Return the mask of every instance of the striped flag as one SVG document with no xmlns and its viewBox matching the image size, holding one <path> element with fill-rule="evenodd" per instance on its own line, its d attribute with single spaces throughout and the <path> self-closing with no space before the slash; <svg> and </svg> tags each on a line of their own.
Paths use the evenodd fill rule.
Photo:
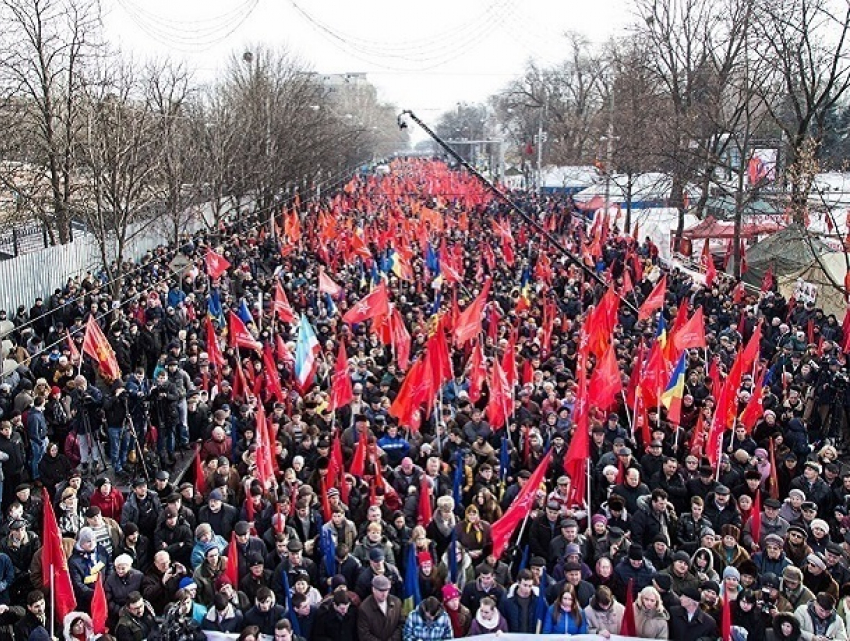
<svg viewBox="0 0 850 641">
<path fill-rule="evenodd" d="M 304 315 L 301 315 L 299 323 L 298 335 L 296 344 L 295 375 L 300 390 L 305 390 L 308 385 L 312 383 L 317 366 L 316 356 L 316 352 L 319 347 L 318 340 L 312 327 Z"/>
</svg>

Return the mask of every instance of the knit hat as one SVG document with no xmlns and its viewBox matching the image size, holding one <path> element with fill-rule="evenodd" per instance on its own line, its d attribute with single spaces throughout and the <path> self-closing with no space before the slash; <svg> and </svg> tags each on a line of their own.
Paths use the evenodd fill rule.
<svg viewBox="0 0 850 641">
<path fill-rule="evenodd" d="M 592 527 L 598 523 L 603 523 L 601 524 L 607 525 L 608 519 L 604 515 L 600 514 L 592 515 L 591 522 Z"/>
<path fill-rule="evenodd" d="M 722 577 L 724 580 L 731 577 L 740 581 L 740 573 L 738 569 L 733 566 L 728 566 L 724 569 Z"/>
<path fill-rule="evenodd" d="M 817 555 L 813 553 L 808 555 L 806 559 L 806 562 L 811 565 L 814 565 L 822 570 L 826 570 L 826 565 L 824 561 Z"/>
<path fill-rule="evenodd" d="M 430 552 L 424 551 L 417 554 L 417 561 L 420 567 L 425 564 L 429 564 L 433 565 L 433 560 Z"/>
<path fill-rule="evenodd" d="M 89 527 L 84 527 L 79 530 L 77 537 L 77 541 L 79 545 L 96 541 L 96 537 L 93 529 Z"/>
<path fill-rule="evenodd" d="M 179 585 L 179 589 L 189 589 L 198 587 L 193 578 L 189 577 L 185 577 L 180 580 Z"/>
<path fill-rule="evenodd" d="M 459 598 L 461 594 L 457 587 L 450 583 L 443 586 L 442 591 L 443 601 L 446 602 L 451 600 L 455 598 Z"/>
<path fill-rule="evenodd" d="M 813 519 L 810 525 L 810 528 L 813 529 L 819 528 L 828 533 L 830 528 L 825 520 L 819 519 Z"/>
</svg>

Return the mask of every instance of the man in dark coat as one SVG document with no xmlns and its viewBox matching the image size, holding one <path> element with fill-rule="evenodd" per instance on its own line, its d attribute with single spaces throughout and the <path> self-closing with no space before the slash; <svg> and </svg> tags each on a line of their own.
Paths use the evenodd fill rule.
<svg viewBox="0 0 850 641">
<path fill-rule="evenodd" d="M 384 575 L 376 575 L 372 581 L 372 594 L 363 601 L 358 612 L 357 621 L 358 641 L 401 641 L 405 617 L 400 599 L 390 594 L 391 583 Z"/>
<path fill-rule="evenodd" d="M 674 641 L 695 641 L 702 638 L 716 638 L 718 633 L 716 621 L 709 615 L 700 609 L 700 594 L 696 588 L 689 587 L 684 589 L 680 599 L 680 606 L 675 606 L 670 609 L 669 632 L 669 640 Z"/>
</svg>

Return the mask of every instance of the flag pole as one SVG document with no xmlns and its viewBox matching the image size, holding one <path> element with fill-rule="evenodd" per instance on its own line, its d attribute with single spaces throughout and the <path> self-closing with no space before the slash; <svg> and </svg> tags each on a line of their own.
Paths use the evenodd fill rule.
<svg viewBox="0 0 850 641">
<path fill-rule="evenodd" d="M 50 633 L 52 639 L 54 637 L 55 623 L 55 575 L 53 563 L 50 563 L 48 567 L 50 574 L 50 599 L 51 605 L 50 628 Z"/>
<path fill-rule="evenodd" d="M 258 294 L 258 302 L 259 308 L 257 322 L 258 329 L 259 333 L 262 333 L 262 328 L 263 322 L 262 324 L 263 310 L 263 291 L 259 289 Z"/>
<path fill-rule="evenodd" d="M 634 420 L 635 412 L 630 415 L 626 396 L 624 390 L 621 390 L 621 394 L 624 404 L 624 410 L 626 414 L 627 419 L 630 425 L 631 437 L 632 442 L 635 442 L 635 437 Z"/>
</svg>

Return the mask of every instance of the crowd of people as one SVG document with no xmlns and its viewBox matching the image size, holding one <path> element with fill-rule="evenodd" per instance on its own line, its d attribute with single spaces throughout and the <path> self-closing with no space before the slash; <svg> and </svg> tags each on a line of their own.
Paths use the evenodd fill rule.
<svg viewBox="0 0 850 641">
<path fill-rule="evenodd" d="M 0 386 L 0 461 L 3 520 L 0 524 L 0 639 L 49 639 L 52 602 L 41 561 L 42 495 L 51 502 L 63 540 L 77 606 L 52 631 L 67 640 L 199 639 L 211 631 L 255 641 L 263 635 L 286 641 L 433 641 L 494 632 L 619 635 L 659 639 L 842 640 L 850 623 L 850 473 L 838 456 L 847 444 L 847 374 L 843 326 L 812 304 L 785 300 L 777 291 L 747 292 L 726 278 L 706 287 L 684 272 L 659 265 L 657 247 L 620 232 L 617 219 L 592 228 L 560 198 L 518 195 L 522 205 L 584 264 L 566 259 L 471 177 L 435 161 L 397 160 L 385 176 L 360 175 L 323 200 L 287 203 L 272 229 L 266 212 L 250 213 L 125 266 L 119 283 L 91 274 L 11 313 L 0 310 L 3 368 Z M 682 407 L 675 423 L 663 403 L 646 409 L 646 425 L 638 427 L 633 407 L 621 400 L 603 409 L 580 386 L 602 359 L 582 357 L 581 337 L 608 287 L 623 293 L 610 336 L 623 385 L 639 379 L 660 324 L 672 327 L 681 310 L 704 313 L 706 347 L 686 350 Z M 437 332 L 452 342 L 449 374 L 437 380 L 435 396 L 399 422 L 407 374 Z M 759 356 L 736 390 L 735 415 L 724 424 L 717 458 L 705 452 L 721 385 L 754 334 Z M 381 284 L 404 327 L 389 330 L 376 319 L 347 324 L 341 317 Z M 493 411 L 492 375 L 507 354 L 516 367 L 507 417 Z M 90 322 L 102 329 L 121 375 L 109 378 L 83 342 Z M 453 341 L 459 313 L 485 289 L 490 288 L 472 341 Z M 579 428 L 589 432 L 587 482 L 569 476 L 564 464 Z M 494 543 L 495 526 L 526 495 L 532 500 L 506 545 Z M 88 614 L 99 582 L 107 597 L 106 634 Z M 648 319 L 635 312 L 666 275 L 665 298 Z M 738 420 L 755 392 L 762 399 L 754 425 Z M 301 352 L 305 322 L 317 335 L 309 355 Z M 187 478 L 174 479 L 175 461 L 192 457 Z M 341 376 L 351 385 L 351 397 L 334 403 Z M 249 334 L 234 345 L 233 312 Z M 349 362 L 347 372 L 335 373 L 342 346 Z M 175 275 L 168 267 L 179 253 L 187 266 Z M 582 420 L 575 420 L 583 401 L 590 405 Z"/>
</svg>

